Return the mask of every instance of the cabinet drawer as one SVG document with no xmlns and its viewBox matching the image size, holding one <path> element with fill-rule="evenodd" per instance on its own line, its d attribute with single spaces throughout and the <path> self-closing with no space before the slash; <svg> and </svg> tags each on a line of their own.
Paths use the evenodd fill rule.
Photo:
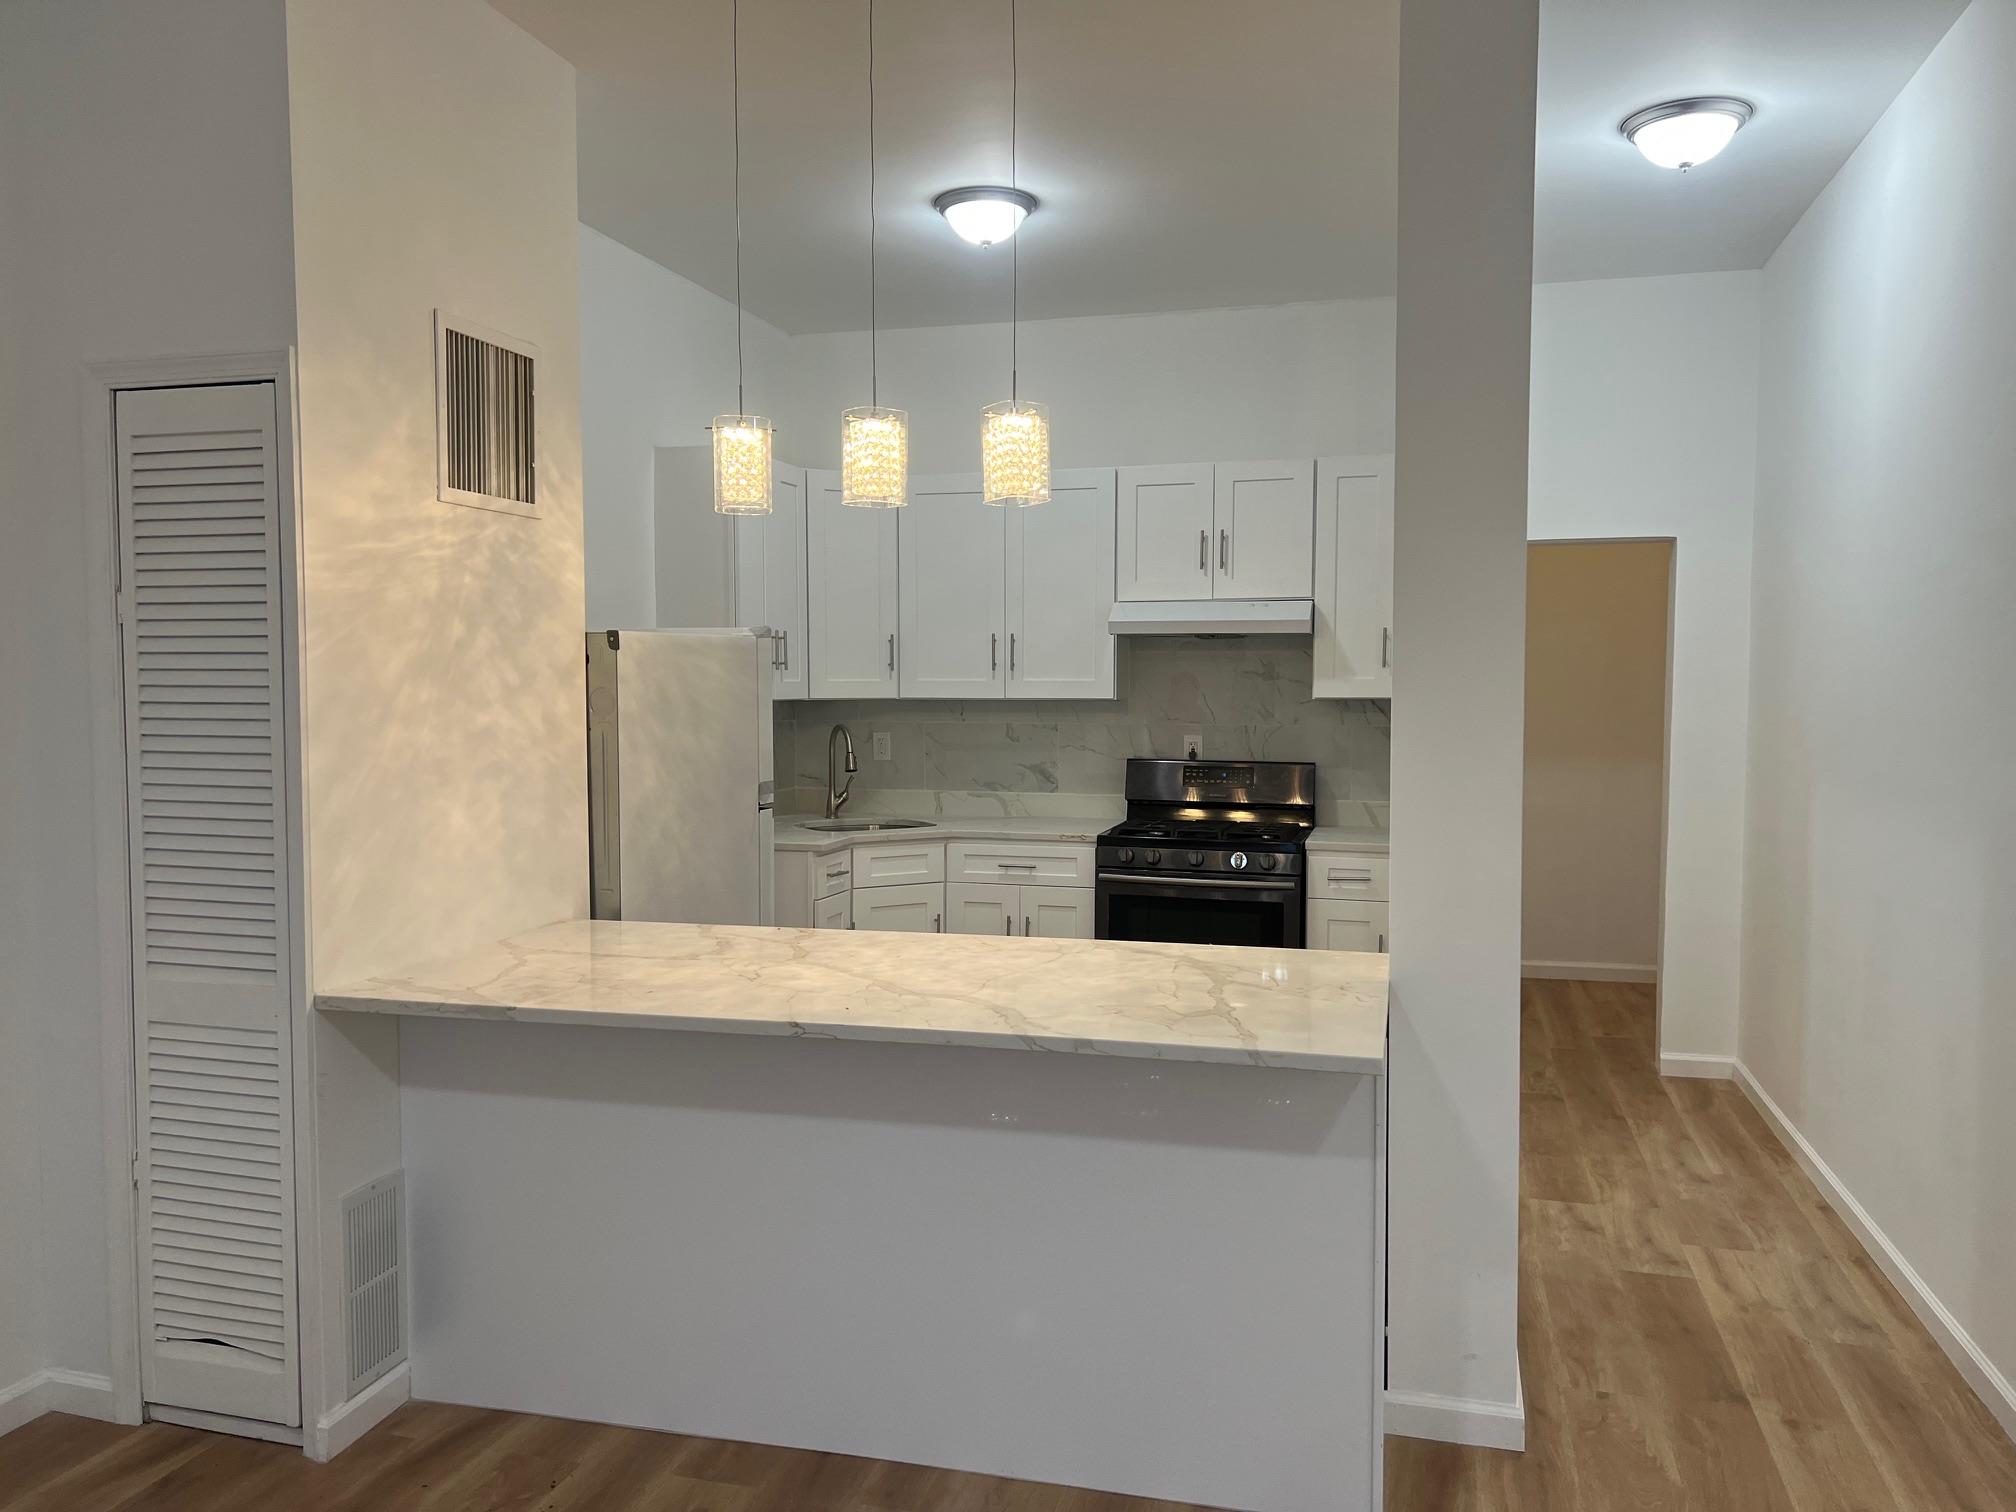
<svg viewBox="0 0 2016 1512">
<path fill-rule="evenodd" d="M 1355 902 L 1311 899 L 1306 906 L 1306 946 L 1314 949 L 1384 953 L 1388 947 L 1388 905 L 1384 902 Z"/>
<path fill-rule="evenodd" d="M 946 845 L 946 875 L 950 881 L 985 883 L 996 882 L 1087 888 L 1094 885 L 1095 846 L 1088 844 L 997 842 L 951 842 Z"/>
<path fill-rule="evenodd" d="M 855 888 L 941 883 L 945 880 L 945 844 L 941 841 L 931 842 L 889 842 L 856 845 L 853 850 L 851 884 Z"/>
<path fill-rule="evenodd" d="M 1375 855 L 1310 852 L 1305 856 L 1308 872 L 1307 895 L 1312 898 L 1388 900 L 1389 858 Z"/>
<path fill-rule="evenodd" d="M 814 898 L 825 898 L 851 887 L 852 867 L 852 854 L 845 849 L 827 854 L 812 856 Z"/>
</svg>

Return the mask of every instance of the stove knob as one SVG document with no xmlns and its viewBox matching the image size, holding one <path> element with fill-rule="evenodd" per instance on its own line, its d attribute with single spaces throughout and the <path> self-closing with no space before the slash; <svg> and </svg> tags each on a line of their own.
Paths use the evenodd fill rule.
<svg viewBox="0 0 2016 1512">
<path fill-rule="evenodd" d="M 1245 870 L 1248 864 L 1248 856 L 1243 852 L 1233 852 L 1229 858 L 1228 863 L 1232 870 Z"/>
<path fill-rule="evenodd" d="M 1144 853 L 1142 858 L 1147 865 L 1159 865 L 1162 859 L 1162 853 L 1158 850 L 1150 849 Z"/>
<path fill-rule="evenodd" d="M 1189 865 L 1193 867 L 1201 867 L 1204 863 L 1204 857 L 1203 853 L 1196 851 L 1190 851 L 1187 858 Z"/>
<path fill-rule="evenodd" d="M 1260 865 L 1263 870 L 1270 871 L 1275 870 L 1279 863 L 1279 858 L 1272 854 L 1263 854 L 1260 858 Z"/>
<path fill-rule="evenodd" d="M 1119 861 L 1123 864 L 1131 864 L 1135 859 L 1135 852 L 1132 848 L 1122 847 L 1119 852 Z"/>
</svg>

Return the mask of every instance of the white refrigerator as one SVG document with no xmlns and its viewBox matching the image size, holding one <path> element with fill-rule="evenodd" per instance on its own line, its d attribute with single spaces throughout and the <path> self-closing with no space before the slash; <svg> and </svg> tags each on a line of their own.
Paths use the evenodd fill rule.
<svg viewBox="0 0 2016 1512">
<path fill-rule="evenodd" d="M 591 911 L 595 918 L 766 925 L 774 922 L 772 648 L 768 632 L 726 629 L 594 630 L 586 635 Z"/>
</svg>

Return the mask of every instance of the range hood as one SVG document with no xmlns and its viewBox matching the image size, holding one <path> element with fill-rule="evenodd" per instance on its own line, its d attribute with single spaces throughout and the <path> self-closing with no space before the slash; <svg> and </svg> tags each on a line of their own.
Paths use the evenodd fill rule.
<svg viewBox="0 0 2016 1512">
<path fill-rule="evenodd" d="M 1304 598 L 1275 600 L 1227 599 L 1116 603 L 1109 614 L 1109 630 L 1115 635 L 1230 635 L 1275 634 L 1310 635 L 1313 627 L 1313 600 Z"/>
</svg>

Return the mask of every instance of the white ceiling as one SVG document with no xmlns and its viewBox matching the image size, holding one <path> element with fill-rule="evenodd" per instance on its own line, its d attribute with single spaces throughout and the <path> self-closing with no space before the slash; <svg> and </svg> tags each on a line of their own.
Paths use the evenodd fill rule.
<svg viewBox="0 0 2016 1512">
<path fill-rule="evenodd" d="M 1019 237 L 1023 315 L 1037 317 L 1284 303 L 1390 293 L 1393 282 L 1397 0 L 1022 0 L 1019 181 L 1043 202 Z M 1543 0 L 1536 275 L 1546 280 L 1759 267 L 1960 11 L 1963 0 Z M 723 296 L 734 294 L 728 0 L 491 0 L 579 68 L 582 220 Z M 791 333 L 863 328 L 868 322 L 865 0 L 741 0 L 743 294 L 749 310 Z M 879 317 L 884 325 L 933 325 L 1006 318 L 1009 252 L 959 243 L 928 203 L 940 189 L 1008 178 L 1008 0 L 877 0 Z M 1662 98 L 1697 93 L 1737 93 L 1757 103 L 1758 117 L 1723 158 L 1684 177 L 1651 168 L 1615 131 L 1625 113 Z"/>
</svg>

